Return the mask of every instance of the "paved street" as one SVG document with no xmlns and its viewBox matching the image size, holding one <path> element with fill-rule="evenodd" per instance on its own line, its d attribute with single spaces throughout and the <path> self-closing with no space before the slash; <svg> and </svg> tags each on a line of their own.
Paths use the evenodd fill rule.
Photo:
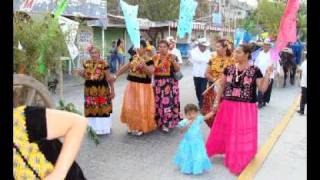
<svg viewBox="0 0 320 180">
<path fill-rule="evenodd" d="M 124 75 L 115 84 L 116 97 L 113 103 L 114 108 L 112 134 L 100 138 L 101 143 L 97 146 L 89 139 L 85 138 L 78 156 L 77 160 L 89 180 L 140 180 L 144 178 L 150 180 L 184 180 L 193 179 L 216 180 L 235 180 L 236 176 L 232 175 L 223 165 L 223 157 L 212 157 L 213 167 L 211 171 L 200 176 L 189 176 L 181 174 L 172 163 L 172 159 L 182 136 L 177 130 L 167 134 L 158 131 L 139 137 L 127 135 L 127 131 L 126 125 L 121 123 L 119 119 L 124 89 L 127 82 Z M 281 147 L 276 146 L 277 152 L 271 152 L 272 156 L 267 158 L 266 163 L 258 173 L 256 179 L 259 180 L 266 180 L 268 173 L 278 172 L 268 179 L 278 180 L 293 179 L 280 174 L 285 173 L 289 173 L 302 169 L 303 174 L 305 171 L 305 163 L 300 165 L 299 162 L 306 161 L 304 156 L 306 141 L 306 135 L 302 133 L 295 133 L 300 129 L 306 128 L 301 122 L 295 124 L 291 129 L 280 141 Z M 259 146 L 263 145 L 272 130 L 282 118 L 300 91 L 298 85 L 294 86 L 289 86 L 285 88 L 274 88 L 272 94 L 270 103 L 263 109 L 259 113 Z M 188 103 L 197 103 L 191 71 L 191 66 L 185 65 L 182 69 L 185 76 L 180 82 L 180 89 L 181 107 Z M 74 103 L 79 109 L 83 111 L 83 88 L 82 81 L 78 79 L 66 80 L 64 96 L 66 101 Z M 290 170 L 281 171 L 281 167 L 294 164 L 295 152 L 300 154 L 300 161 Z M 203 123 L 203 132 L 206 138 L 210 130 Z M 306 121 L 306 117 L 300 117 L 294 116 L 295 121 Z M 289 148 L 288 152 L 283 149 L 285 146 Z M 287 154 L 290 161 L 283 157 Z M 58 96 L 55 96 L 55 100 L 58 101 Z M 292 142 L 287 145 L 286 142 Z M 278 159 L 283 162 L 277 162 Z M 292 137 L 289 135 L 296 134 Z"/>
</svg>

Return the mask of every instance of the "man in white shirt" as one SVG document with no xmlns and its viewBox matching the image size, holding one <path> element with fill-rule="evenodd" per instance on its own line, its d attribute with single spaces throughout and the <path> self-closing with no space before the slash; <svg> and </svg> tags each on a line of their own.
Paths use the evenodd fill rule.
<svg viewBox="0 0 320 180">
<path fill-rule="evenodd" d="M 195 88 L 198 101 L 199 108 L 202 108 L 202 104 L 203 98 L 202 93 L 206 90 L 207 80 L 205 77 L 205 71 L 207 67 L 207 63 L 208 63 L 211 57 L 211 52 L 206 48 L 211 44 L 205 39 L 207 38 L 202 38 L 198 40 L 198 46 L 191 51 L 190 56 L 190 61 L 193 65 L 193 69 L 192 70 Z"/>
<path fill-rule="evenodd" d="M 306 53 L 306 58 L 301 65 L 300 69 L 301 73 L 301 84 L 300 82 L 301 90 L 301 95 L 300 106 L 300 110 L 297 112 L 300 113 L 302 115 L 304 114 L 305 104 L 307 104 L 307 55 Z"/>
<path fill-rule="evenodd" d="M 178 60 L 178 63 L 181 65 L 183 63 L 181 54 L 180 50 L 176 48 L 176 42 L 173 37 L 169 36 L 170 37 L 166 37 L 168 38 L 166 39 L 169 45 L 169 53 L 170 53 L 176 56 Z"/>
<path fill-rule="evenodd" d="M 254 65 L 258 67 L 261 71 L 264 76 L 266 72 L 266 70 L 269 68 L 267 67 L 273 66 L 276 71 L 276 69 L 278 70 L 277 66 L 279 66 L 279 64 L 274 62 L 271 58 L 270 50 L 271 42 L 269 39 L 266 39 L 263 44 L 263 50 L 260 51 L 254 62 Z M 268 103 L 269 103 L 271 95 L 274 76 L 275 71 L 270 75 L 270 82 L 267 91 L 264 93 L 258 91 L 258 107 L 261 108 L 265 106 L 267 102 Z"/>
</svg>

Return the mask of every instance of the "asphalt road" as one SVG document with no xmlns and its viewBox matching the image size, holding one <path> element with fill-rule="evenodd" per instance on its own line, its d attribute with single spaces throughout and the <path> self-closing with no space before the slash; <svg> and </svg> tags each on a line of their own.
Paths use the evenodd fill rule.
<svg viewBox="0 0 320 180">
<path fill-rule="evenodd" d="M 100 144 L 97 146 L 90 140 L 86 137 L 83 142 L 77 160 L 83 170 L 86 177 L 90 180 L 143 180 L 183 180 L 194 179 L 217 180 L 235 180 L 237 177 L 230 173 L 223 165 L 223 157 L 220 156 L 212 158 L 213 166 L 212 170 L 199 176 L 188 175 L 184 175 L 179 172 L 172 162 L 172 160 L 182 135 L 176 130 L 168 134 L 164 134 L 158 131 L 139 137 L 128 135 L 126 125 L 121 123 L 119 118 L 124 89 L 127 82 L 124 75 L 116 82 L 115 86 L 116 96 L 113 103 L 114 111 L 112 115 L 113 119 L 112 134 L 100 137 Z M 275 87 L 272 92 L 271 101 L 265 108 L 259 111 L 259 130 L 258 134 L 259 140 L 259 148 L 267 140 L 268 136 L 272 130 L 281 119 L 300 91 L 298 85 L 293 86 L 289 86 L 282 88 Z M 65 81 L 64 97 L 66 102 L 72 102 L 83 112 L 83 81 L 78 78 L 70 78 Z M 184 65 L 182 70 L 185 77 L 180 81 L 180 91 L 181 107 L 188 103 L 193 103 L 197 104 L 190 65 Z M 204 137 L 207 137 L 209 130 L 204 123 L 203 128 Z M 272 171 L 272 160 L 268 170 Z M 261 175 L 259 180 L 263 180 L 264 175 Z M 55 100 L 57 103 L 58 97 L 56 94 Z"/>
</svg>

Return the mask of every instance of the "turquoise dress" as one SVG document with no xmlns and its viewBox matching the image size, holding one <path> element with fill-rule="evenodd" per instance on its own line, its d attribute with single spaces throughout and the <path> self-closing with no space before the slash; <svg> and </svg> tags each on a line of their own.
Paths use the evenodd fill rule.
<svg viewBox="0 0 320 180">
<path fill-rule="evenodd" d="M 207 155 L 201 130 L 201 125 L 204 120 L 204 116 L 198 115 L 184 135 L 182 140 L 179 145 L 179 147 L 174 158 L 174 162 L 180 169 L 181 173 L 191 174 L 200 174 L 207 170 L 211 169 L 212 165 Z M 182 128 L 187 125 L 188 119 L 184 119 L 178 123 L 178 127 Z"/>
</svg>

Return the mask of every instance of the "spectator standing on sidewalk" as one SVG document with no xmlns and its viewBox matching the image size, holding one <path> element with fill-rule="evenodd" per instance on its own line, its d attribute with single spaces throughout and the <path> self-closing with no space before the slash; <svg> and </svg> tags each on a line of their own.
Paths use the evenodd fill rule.
<svg viewBox="0 0 320 180">
<path fill-rule="evenodd" d="M 301 65 L 300 69 L 299 69 L 301 72 L 301 84 L 300 82 L 301 90 L 301 95 L 300 106 L 300 110 L 297 112 L 300 113 L 302 115 L 304 114 L 305 106 L 306 103 L 307 105 L 307 55 L 306 53 L 306 58 Z"/>
<path fill-rule="evenodd" d="M 116 72 L 117 62 L 117 55 L 116 42 L 114 41 L 112 41 L 112 47 L 109 52 L 110 53 L 110 57 L 109 61 L 110 65 L 110 71 L 111 73 L 115 73 Z"/>
<path fill-rule="evenodd" d="M 125 65 L 124 64 L 125 58 L 125 50 L 124 43 L 123 39 L 121 39 L 119 38 L 117 42 L 117 48 L 116 46 L 117 52 L 117 56 L 118 64 L 117 68 L 118 66 L 117 70 L 121 68 L 121 66 Z"/>
</svg>

